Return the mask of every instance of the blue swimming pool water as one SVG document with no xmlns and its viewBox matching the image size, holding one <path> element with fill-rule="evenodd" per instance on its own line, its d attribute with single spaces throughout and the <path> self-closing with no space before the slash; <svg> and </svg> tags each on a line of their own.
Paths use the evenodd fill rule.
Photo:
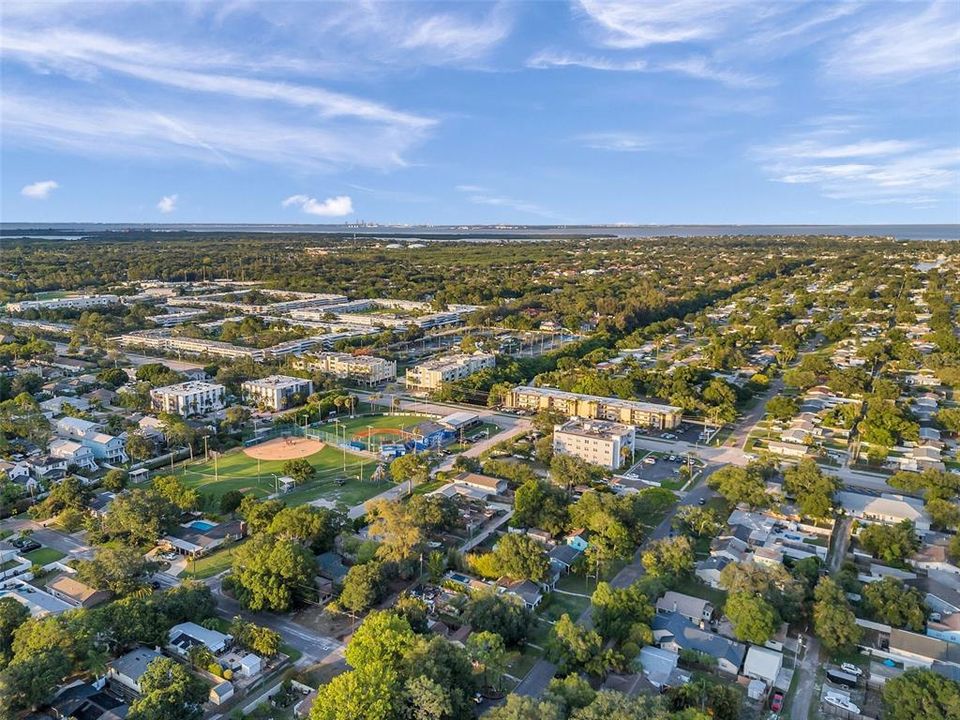
<svg viewBox="0 0 960 720">
<path fill-rule="evenodd" d="M 215 527 L 215 523 L 207 521 L 201 520 L 195 520 L 188 524 L 193 528 L 203 532 L 208 531 L 214 527 Z"/>
</svg>

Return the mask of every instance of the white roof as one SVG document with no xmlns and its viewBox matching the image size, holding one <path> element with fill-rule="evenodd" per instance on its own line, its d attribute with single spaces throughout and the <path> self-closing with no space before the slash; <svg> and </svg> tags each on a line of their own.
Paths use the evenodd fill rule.
<svg viewBox="0 0 960 720">
<path fill-rule="evenodd" d="M 919 520 L 928 521 L 923 505 L 922 500 L 894 494 L 884 494 L 880 497 L 871 496 L 847 491 L 841 491 L 836 494 L 837 503 L 851 513 L 859 515 L 899 519 L 909 519 L 915 522 Z"/>
<path fill-rule="evenodd" d="M 748 650 L 744 664 L 743 674 L 750 677 L 761 678 L 768 681 L 771 686 L 775 681 L 783 664 L 783 654 L 760 646 L 751 646 Z"/>
</svg>

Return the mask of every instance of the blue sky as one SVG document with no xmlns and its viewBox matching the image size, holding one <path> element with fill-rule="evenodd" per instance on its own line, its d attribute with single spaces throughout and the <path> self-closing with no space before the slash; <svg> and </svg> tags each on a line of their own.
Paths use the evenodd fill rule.
<svg viewBox="0 0 960 720">
<path fill-rule="evenodd" d="M 237 2 L 94 3 L 6 2 L 2 4 L 2 214 L 5 221 L 199 222 L 594 223 L 960 223 L 960 2 L 678 2 L 377 3 Z"/>
</svg>

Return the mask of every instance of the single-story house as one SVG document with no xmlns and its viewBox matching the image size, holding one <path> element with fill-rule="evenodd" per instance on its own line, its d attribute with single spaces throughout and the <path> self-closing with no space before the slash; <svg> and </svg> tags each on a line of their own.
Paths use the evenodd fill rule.
<svg viewBox="0 0 960 720">
<path fill-rule="evenodd" d="M 464 485 L 484 491 L 490 494 L 501 495 L 507 491 L 508 485 L 506 480 L 501 479 L 470 472 L 464 472 L 453 478 L 454 483 Z"/>
<path fill-rule="evenodd" d="M 191 647 L 202 645 L 215 655 L 220 655 L 229 647 L 233 640 L 232 636 L 208 629 L 192 622 L 186 622 L 173 626 L 168 632 L 169 641 L 167 646 L 170 651 L 183 657 L 187 656 Z"/>
<path fill-rule="evenodd" d="M 655 643 L 661 648 L 678 652 L 685 650 L 695 651 L 717 659 L 717 668 L 732 675 L 739 674 L 746 652 L 746 645 L 730 640 L 712 632 L 703 630 L 678 613 L 658 613 L 651 621 L 651 627 Z"/>
<path fill-rule="evenodd" d="M 723 569 L 731 562 L 728 558 L 717 556 L 712 556 L 704 560 L 697 562 L 695 566 L 695 575 L 702 581 L 711 587 L 716 588 L 720 587 L 720 575 Z"/>
<path fill-rule="evenodd" d="M 662 597 L 657 600 L 656 609 L 657 613 L 677 613 L 698 625 L 702 621 L 708 622 L 712 619 L 714 612 L 714 607 L 709 601 L 671 590 L 666 592 Z"/>
<path fill-rule="evenodd" d="M 589 542 L 586 536 L 586 531 L 583 529 L 577 529 L 568 534 L 565 538 L 565 544 L 576 549 L 580 552 L 585 552 L 589 546 Z"/>
<path fill-rule="evenodd" d="M 158 651 L 145 647 L 139 647 L 109 662 L 107 669 L 107 680 L 111 687 L 126 697 L 134 699 L 140 695 L 141 689 L 139 682 L 151 662 L 162 656 Z"/>
<path fill-rule="evenodd" d="M 864 522 L 873 522 L 895 524 L 907 519 L 913 522 L 918 534 L 922 536 L 930 532 L 930 519 L 925 510 L 923 500 L 886 492 L 879 497 L 847 491 L 840 491 L 835 494 L 835 503 L 849 515 Z"/>
<path fill-rule="evenodd" d="M 915 555 L 908 559 L 909 563 L 917 568 L 937 571 L 960 575 L 960 567 L 952 561 L 949 555 L 945 544 L 938 543 L 934 544 L 925 544 Z"/>
<path fill-rule="evenodd" d="M 503 582 L 500 586 L 503 590 L 504 594 L 513 595 L 520 598 L 524 603 L 528 609 L 533 610 L 539 605 L 543 598 L 543 593 L 537 584 L 529 580 L 521 580 L 523 581 Z"/>
<path fill-rule="evenodd" d="M 960 665 L 960 645 L 927 635 L 923 635 L 895 628 L 891 630 L 887 654 L 896 660 L 903 662 L 906 667 L 924 667 L 929 668 L 936 662 Z"/>
<path fill-rule="evenodd" d="M 678 668 L 679 655 L 675 652 L 652 646 L 646 646 L 641 649 L 639 659 L 643 674 L 654 687 L 661 691 L 670 687 L 677 687 L 689 682 L 691 676 L 688 672 Z"/>
<path fill-rule="evenodd" d="M 208 699 L 213 705 L 220 705 L 230 699 L 234 694 L 234 686 L 230 681 L 225 680 L 210 688 Z"/>
<path fill-rule="evenodd" d="M 748 551 L 748 547 L 747 543 L 740 539 L 733 536 L 725 536 L 714 539 L 711 543 L 710 550 L 710 556 L 723 557 L 733 562 L 742 562 L 747 559 Z"/>
<path fill-rule="evenodd" d="M 32 617 L 39 618 L 62 613 L 74 608 L 74 606 L 40 589 L 36 588 L 21 580 L 13 579 L 5 582 L 0 592 L 0 598 L 8 597 L 18 602 L 29 610 Z"/>
<path fill-rule="evenodd" d="M 551 564 L 555 566 L 563 572 L 568 572 L 576 560 L 582 553 L 572 546 L 564 544 L 565 545 L 557 545 L 548 552 L 548 557 Z"/>
<path fill-rule="evenodd" d="M 748 677 L 764 681 L 768 687 L 772 687 L 775 683 L 783 665 L 783 654 L 767 648 L 752 645 L 747 652 L 742 674 Z"/>
<path fill-rule="evenodd" d="M 221 523 L 215 523 L 202 520 L 195 520 L 176 528 L 163 538 L 164 543 L 179 553 L 196 557 L 204 554 L 221 546 L 228 541 L 241 539 L 246 534 L 246 526 L 243 521 L 237 520 Z"/>
<path fill-rule="evenodd" d="M 55 597 L 75 607 L 89 608 L 106 601 L 111 597 L 112 593 L 106 590 L 99 590 L 79 581 L 67 574 L 61 574 L 46 584 L 47 590 Z"/>
<path fill-rule="evenodd" d="M 128 714 L 129 706 L 121 699 L 88 683 L 81 682 L 65 688 L 58 692 L 51 704 L 50 710 L 53 716 L 59 720 L 66 720 L 73 718 L 80 720 L 123 720 Z"/>
<path fill-rule="evenodd" d="M 332 551 L 328 551 L 315 556 L 318 568 L 318 573 L 320 576 L 341 585 L 348 571 L 341 555 Z"/>
</svg>

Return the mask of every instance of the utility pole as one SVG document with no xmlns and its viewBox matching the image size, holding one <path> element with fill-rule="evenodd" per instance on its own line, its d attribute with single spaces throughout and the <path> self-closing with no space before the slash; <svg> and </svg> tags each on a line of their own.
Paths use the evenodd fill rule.
<svg viewBox="0 0 960 720">
<path fill-rule="evenodd" d="M 205 461 L 209 461 L 208 440 L 208 436 L 204 435 L 203 437 L 204 445 Z"/>
</svg>

